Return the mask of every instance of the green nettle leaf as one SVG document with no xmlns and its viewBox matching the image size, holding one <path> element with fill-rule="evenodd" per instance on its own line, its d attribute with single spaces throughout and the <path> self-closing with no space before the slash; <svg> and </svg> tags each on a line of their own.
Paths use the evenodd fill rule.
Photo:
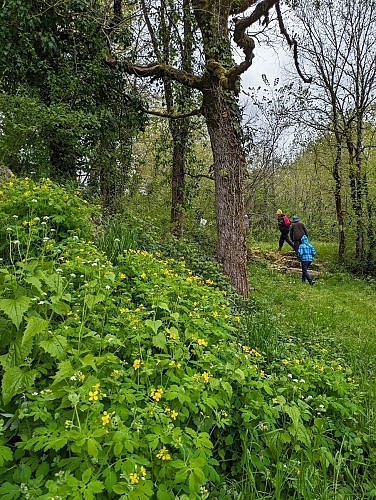
<svg viewBox="0 0 376 500">
<path fill-rule="evenodd" d="M 27 326 L 26 326 L 22 341 L 22 345 L 29 341 L 37 335 L 47 330 L 48 326 L 48 321 L 43 319 L 43 318 L 31 316 L 27 321 Z"/>
<path fill-rule="evenodd" d="M 74 369 L 69 361 L 64 361 L 60 363 L 59 364 L 59 371 L 55 374 L 53 385 L 63 380 L 72 376 L 75 370 Z"/>
<path fill-rule="evenodd" d="M 97 294 L 95 295 L 91 294 L 87 294 L 85 297 L 84 301 L 88 309 L 91 310 L 95 307 L 94 306 L 101 302 L 103 302 L 104 299 L 105 301 L 105 295 L 103 294 Z"/>
<path fill-rule="evenodd" d="M 66 354 L 66 350 L 68 343 L 66 338 L 61 335 L 57 335 L 46 340 L 40 341 L 39 346 L 41 347 L 48 353 L 53 357 L 60 359 L 64 358 Z"/>
<path fill-rule="evenodd" d="M 11 320 L 18 329 L 23 317 L 23 316 L 29 309 L 32 302 L 30 298 L 26 296 L 22 296 L 12 299 L 0 299 L 0 308 Z"/>
<path fill-rule="evenodd" d="M 28 370 L 28 371 L 22 369 L 16 366 L 6 369 L 2 381 L 2 391 L 3 401 L 5 405 L 10 401 L 12 397 L 22 390 L 26 389 L 33 385 L 38 371 L 32 370 L 33 371 Z"/>
<path fill-rule="evenodd" d="M 26 277 L 24 281 L 32 285 L 42 294 L 43 292 L 41 281 L 36 277 Z"/>
<path fill-rule="evenodd" d="M 152 339 L 153 345 L 163 350 L 165 349 L 167 344 L 166 337 L 164 334 L 165 333 L 160 332 L 160 333 L 154 336 L 153 337 Z"/>
<path fill-rule="evenodd" d="M 2 356 L 1 362 L 4 368 L 8 368 L 21 365 L 24 361 L 26 357 L 30 354 L 32 347 L 32 342 L 24 343 L 23 345 L 20 336 L 14 340 L 9 349 L 8 353 L 3 357 Z"/>
<path fill-rule="evenodd" d="M 170 311 L 169 307 L 167 303 L 158 303 L 157 306 L 159 308 L 167 311 L 170 312 Z"/>
<path fill-rule="evenodd" d="M 158 331 L 158 330 L 162 324 L 162 321 L 158 320 L 151 320 L 149 319 L 145 321 L 146 326 L 150 327 L 153 331 L 156 335 Z"/>
</svg>

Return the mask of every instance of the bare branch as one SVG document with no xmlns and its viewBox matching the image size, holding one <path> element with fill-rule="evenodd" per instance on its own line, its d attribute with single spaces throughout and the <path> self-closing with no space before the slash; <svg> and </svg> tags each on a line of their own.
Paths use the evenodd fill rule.
<svg viewBox="0 0 376 500">
<path fill-rule="evenodd" d="M 282 13 L 281 13 L 279 0 L 277 0 L 275 5 L 277 14 L 278 21 L 281 33 L 285 38 L 290 47 L 293 47 L 293 53 L 295 66 L 298 73 L 302 80 L 306 83 L 312 83 L 312 77 L 306 77 L 301 71 L 298 59 L 298 46 L 297 41 L 293 38 L 291 38 L 286 29 L 283 22 Z"/>
<path fill-rule="evenodd" d="M 255 10 L 247 17 L 235 19 L 234 41 L 243 51 L 245 56 L 245 60 L 229 69 L 227 73 L 227 77 L 231 85 L 242 74 L 251 66 L 254 55 L 255 41 L 246 32 L 247 29 L 254 24 L 264 18 L 263 24 L 268 24 L 269 18 L 269 10 L 276 4 L 277 0 L 264 0 L 257 4 Z M 239 2 L 245 10 L 254 3 L 254 1 Z M 237 12 L 237 14 L 241 12 L 240 7 Z"/>
</svg>

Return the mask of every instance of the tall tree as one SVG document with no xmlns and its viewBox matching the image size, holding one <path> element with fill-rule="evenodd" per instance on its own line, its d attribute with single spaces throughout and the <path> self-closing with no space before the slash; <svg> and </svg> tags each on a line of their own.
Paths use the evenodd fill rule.
<svg viewBox="0 0 376 500">
<path fill-rule="evenodd" d="M 1 137 L 2 160 L 13 163 L 14 170 L 38 170 L 40 158 L 44 152 L 44 172 L 59 180 L 70 178 L 75 179 L 79 170 L 90 171 L 97 181 L 101 179 L 103 199 L 106 204 L 112 201 L 112 182 L 116 174 L 129 168 L 123 146 L 142 124 L 144 115 L 137 97 L 131 95 L 122 74 L 112 71 L 103 64 L 102 52 L 107 46 L 107 33 L 112 30 L 116 11 L 109 16 L 101 0 L 67 0 L 56 2 L 45 0 L 6 0 L 0 12 L 0 75 L 1 109 L 3 113 L 3 125 L 6 135 Z M 125 45 L 130 36 L 129 26 L 124 25 L 112 35 Z M 16 149 L 27 152 L 23 163 Z"/>
<path fill-rule="evenodd" d="M 231 0 L 218 0 L 210 2 L 206 0 L 190 0 L 190 8 L 198 26 L 201 37 L 201 46 L 196 49 L 204 55 L 201 67 L 197 67 L 195 72 L 187 71 L 159 60 L 149 61 L 146 54 L 139 54 L 138 60 L 112 48 L 106 59 L 108 64 L 113 67 L 120 67 L 126 72 L 141 77 L 174 80 L 190 88 L 198 90 L 202 96 L 202 105 L 201 110 L 206 122 L 210 138 L 214 162 L 215 194 L 215 202 L 217 226 L 217 258 L 236 290 L 244 296 L 248 296 L 247 259 L 244 220 L 244 208 L 243 191 L 245 167 L 245 158 L 242 146 L 241 127 L 241 117 L 238 100 L 241 75 L 251 66 L 255 44 L 254 40 L 246 31 L 262 20 L 265 25 L 269 22 L 269 10 L 278 5 L 278 0 L 245 1 Z M 244 51 L 244 59 L 238 63 L 234 63 L 233 42 Z M 281 13 L 277 10 L 281 28 L 284 28 Z M 295 46 L 294 40 L 290 39 L 284 29 L 285 36 L 291 45 Z M 233 37 L 231 37 L 230 23 L 234 23 Z"/>
</svg>

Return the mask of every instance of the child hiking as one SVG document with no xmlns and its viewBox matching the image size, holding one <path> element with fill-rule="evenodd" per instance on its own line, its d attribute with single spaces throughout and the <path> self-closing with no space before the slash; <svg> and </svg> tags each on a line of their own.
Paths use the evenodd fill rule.
<svg viewBox="0 0 376 500">
<path fill-rule="evenodd" d="M 315 248 L 308 242 L 308 238 L 305 234 L 301 238 L 301 243 L 298 248 L 297 253 L 298 258 L 301 262 L 302 274 L 302 281 L 304 284 L 307 280 L 311 287 L 314 283 L 308 270 L 312 262 L 313 258 L 316 253 Z"/>
<path fill-rule="evenodd" d="M 286 215 L 281 211 L 283 210 L 278 209 L 276 213 L 277 217 L 278 229 L 280 230 L 281 234 L 279 240 L 279 250 L 280 252 L 285 241 L 293 248 L 294 248 L 294 246 L 289 237 L 290 221 Z"/>
</svg>

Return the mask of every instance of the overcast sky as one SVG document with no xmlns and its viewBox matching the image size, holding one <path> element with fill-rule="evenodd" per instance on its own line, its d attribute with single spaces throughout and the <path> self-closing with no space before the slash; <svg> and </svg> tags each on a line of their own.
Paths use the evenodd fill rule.
<svg viewBox="0 0 376 500">
<path fill-rule="evenodd" d="M 255 56 L 253 60 L 252 65 L 242 77 L 242 84 L 245 91 L 250 87 L 264 86 L 261 75 L 265 74 L 272 85 L 275 78 L 280 78 L 280 83 L 285 82 L 286 84 L 286 76 L 283 72 L 289 67 L 291 67 L 292 59 L 293 61 L 292 55 L 286 54 L 284 50 L 277 50 L 273 48 L 258 45 L 255 49 Z"/>
</svg>

